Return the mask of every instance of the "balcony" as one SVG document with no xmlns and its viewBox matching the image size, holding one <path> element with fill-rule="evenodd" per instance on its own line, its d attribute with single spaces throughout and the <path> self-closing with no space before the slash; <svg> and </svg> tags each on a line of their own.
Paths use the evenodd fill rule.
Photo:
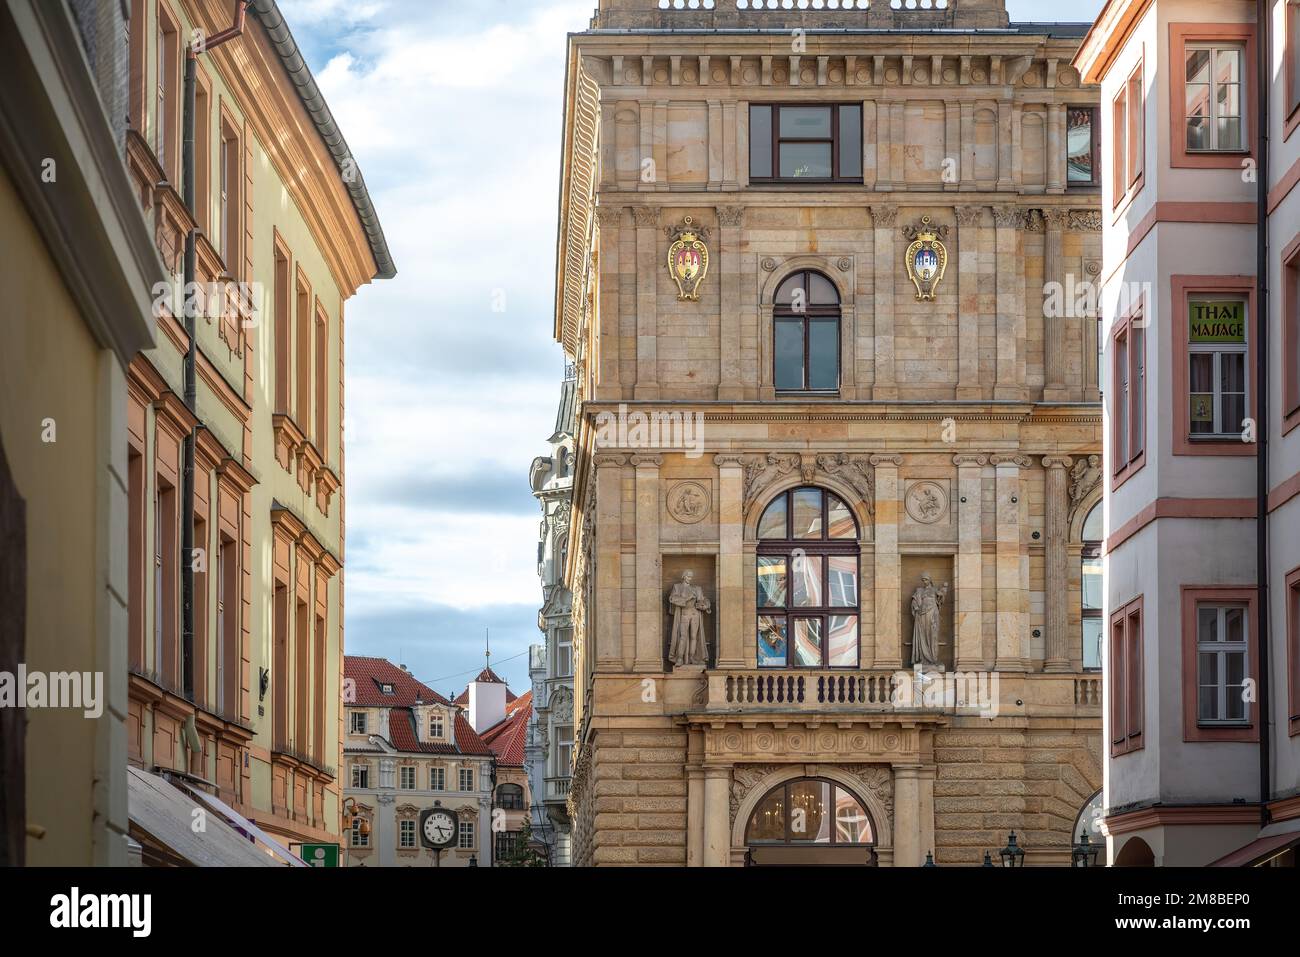
<svg viewBox="0 0 1300 957">
<path fill-rule="evenodd" d="M 544 801 L 549 802 L 567 802 L 572 779 L 568 776 L 545 778 L 545 794 Z"/>
<path fill-rule="evenodd" d="M 711 713 L 832 713 L 861 714 L 905 712 L 989 717 L 1021 715 L 1100 717 L 1102 701 L 1102 675 L 1095 673 L 1068 674 L 979 671 L 919 674 L 915 671 L 884 669 L 865 670 L 757 669 L 749 670 L 716 670 L 708 673 L 704 711 Z"/>
</svg>

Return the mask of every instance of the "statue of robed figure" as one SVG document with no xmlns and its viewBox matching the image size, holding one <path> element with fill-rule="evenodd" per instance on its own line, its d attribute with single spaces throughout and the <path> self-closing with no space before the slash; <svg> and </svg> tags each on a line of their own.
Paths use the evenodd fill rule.
<svg viewBox="0 0 1300 957">
<path fill-rule="evenodd" d="M 708 652 L 703 626 L 703 613 L 711 612 L 711 605 L 702 588 L 693 584 L 694 571 L 687 569 L 682 573 L 681 580 L 672 586 L 668 599 L 673 613 L 669 657 L 675 666 L 707 664 Z"/>
<path fill-rule="evenodd" d="M 914 620 L 912 651 L 913 665 L 940 667 L 939 652 L 940 608 L 946 598 L 949 587 L 947 583 L 936 589 L 928 572 L 922 574 L 920 586 L 914 591 L 911 600 L 911 609 Z"/>
</svg>

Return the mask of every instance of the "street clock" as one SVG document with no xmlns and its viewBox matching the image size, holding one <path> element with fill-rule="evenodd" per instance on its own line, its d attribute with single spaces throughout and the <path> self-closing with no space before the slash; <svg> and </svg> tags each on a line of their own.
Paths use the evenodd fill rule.
<svg viewBox="0 0 1300 957">
<path fill-rule="evenodd" d="M 450 847 L 457 839 L 457 820 L 452 812 L 442 807 L 434 807 L 420 812 L 420 830 L 424 847 L 440 851 Z"/>
</svg>

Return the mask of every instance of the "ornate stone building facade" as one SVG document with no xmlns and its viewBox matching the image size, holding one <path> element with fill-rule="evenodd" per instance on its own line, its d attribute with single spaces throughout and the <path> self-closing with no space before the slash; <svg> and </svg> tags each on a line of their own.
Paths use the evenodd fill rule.
<svg viewBox="0 0 1300 957">
<path fill-rule="evenodd" d="M 602 0 L 589 30 L 569 38 L 555 334 L 577 367 L 576 461 L 566 574 L 573 595 L 576 755 L 570 802 L 575 865 L 816 863 L 977 864 L 1016 830 L 1032 864 L 1067 864 L 1079 814 L 1101 785 L 1101 692 L 1093 622 L 1080 591 L 1092 554 L 1083 529 L 1100 495 L 1096 314 L 1075 302 L 1100 267 L 1095 93 L 1069 64 L 1086 27 L 1009 25 L 1001 0 L 969 0 L 940 9 L 750 10 L 722 1 L 706 9 L 661 9 L 656 0 Z"/>
</svg>

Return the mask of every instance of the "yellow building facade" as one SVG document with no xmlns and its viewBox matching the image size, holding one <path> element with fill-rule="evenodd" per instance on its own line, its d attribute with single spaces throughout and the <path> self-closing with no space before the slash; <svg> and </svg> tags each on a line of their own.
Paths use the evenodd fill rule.
<svg viewBox="0 0 1300 957">
<path fill-rule="evenodd" d="M 576 366 L 580 409 L 566 581 L 572 582 L 577 742 L 571 802 L 574 864 L 722 866 L 765 863 L 978 864 L 1016 832 L 1030 864 L 1067 864 L 1101 784 L 1099 528 L 1100 422 L 1096 314 L 1083 299 L 1101 267 L 1096 93 L 1069 64 L 1087 25 L 1010 25 L 1001 0 L 919 9 L 746 9 L 731 3 L 665 9 L 651 0 L 602 0 L 589 30 L 569 37 L 555 334 Z"/>
<path fill-rule="evenodd" d="M 129 603 L 127 756 L 138 767 L 185 770 L 215 784 L 218 797 L 267 831 L 289 841 L 336 840 L 340 828 L 339 783 L 343 654 L 344 450 L 342 441 L 344 304 L 362 284 L 394 272 L 362 179 L 273 2 L 251 2 L 240 35 L 198 56 L 195 111 L 196 279 L 201 289 L 223 288 L 233 294 L 208 304 L 197 319 L 197 406 L 192 413 L 181 400 L 187 339 L 180 296 L 160 297 L 157 344 L 131 365 L 125 429 L 129 479 Z M 168 272 L 178 278 L 191 219 L 177 191 L 184 45 L 195 33 L 210 37 L 230 27 L 240 5 L 206 0 L 134 0 L 131 31 L 130 120 L 125 158 Z M 181 461 L 183 437 L 196 428 L 194 701 L 183 694 L 178 630 Z M 197 741 L 184 729 L 193 716 Z"/>
</svg>

